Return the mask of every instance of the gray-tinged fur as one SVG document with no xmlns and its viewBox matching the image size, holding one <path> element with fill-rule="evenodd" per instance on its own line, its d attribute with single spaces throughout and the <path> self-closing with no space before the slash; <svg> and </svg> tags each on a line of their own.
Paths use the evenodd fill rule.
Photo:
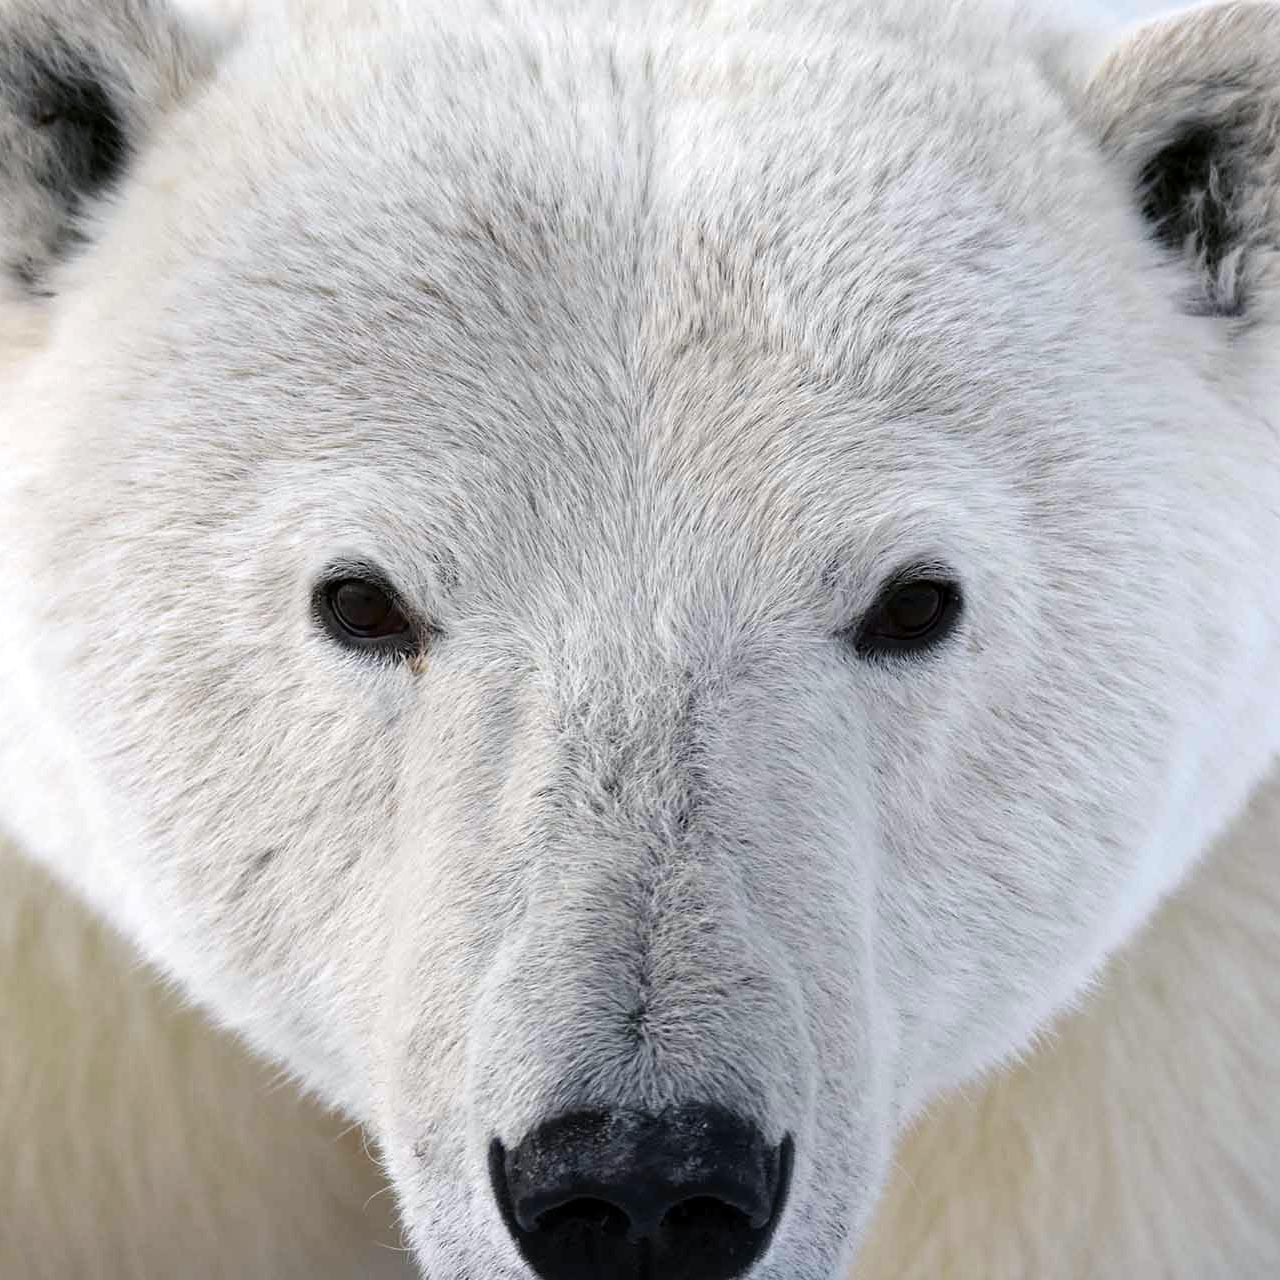
<svg viewBox="0 0 1280 1280">
<path fill-rule="evenodd" d="M 1280 257 L 1280 7 L 1230 3 L 1193 21 L 1170 20 L 1150 25 L 1095 78 L 1085 106 L 1107 150 L 1127 166 L 1138 189 L 1142 208 L 1162 242 L 1185 260 L 1195 275 L 1187 295 L 1193 310 L 1248 322 L 1258 319 L 1253 307 L 1273 307 Z"/>
<path fill-rule="evenodd" d="M 0 263 L 13 284 L 42 291 L 49 267 L 77 241 L 87 203 L 107 189 L 159 118 L 209 66 L 210 49 L 173 18 L 163 0 L 78 0 L 52 5 L 35 0 L 8 0 L 0 9 Z"/>
<path fill-rule="evenodd" d="M 1280 52 L 1274 8 L 1232 5 L 1230 21 L 1191 16 L 1076 69 L 1074 46 L 1002 0 L 277 0 L 177 111 L 192 59 L 157 9 L 50 6 L 60 68 L 101 64 L 136 154 L 46 298 L 11 301 L 0 317 L 32 322 L 0 385 L 0 541 L 7 563 L 0 631 L 0 822 L 206 1004 L 378 1136 L 417 1258 L 431 1280 L 529 1280 L 489 1187 L 486 1154 L 565 1110 L 719 1105 L 796 1144 L 792 1201 L 754 1280 L 837 1280 L 869 1220 L 903 1127 L 938 1095 L 1015 1056 L 1082 992 L 1241 810 L 1280 752 L 1280 361 L 1266 216 L 1276 193 L 1268 114 Z M 945 642 L 906 661 L 870 660 L 852 644 L 886 584 L 916 565 L 958 583 L 965 608 Z M 1202 190 L 1232 189 L 1189 271 L 1152 196 L 1182 210 L 1198 186 L 1153 182 L 1152 166 L 1193 118 L 1220 118 L 1221 83 L 1253 121 L 1219 132 Z M 418 623 L 414 653 L 379 662 L 336 639 L 316 601 L 355 562 L 372 564 Z M 1214 1238 L 1213 1266 L 1240 1276 L 1274 1274 L 1275 1226 Z M 1255 1132 L 1236 1126 L 1258 1204 L 1276 1207 Z M 64 192 L 97 172 L 82 135 L 62 159 Z M 31 214 L 28 259 L 44 263 L 63 234 Z M 1212 307 L 1185 305 L 1202 267 L 1218 283 Z M 1191 1257 L 1181 1220 L 1153 1248 Z"/>
</svg>

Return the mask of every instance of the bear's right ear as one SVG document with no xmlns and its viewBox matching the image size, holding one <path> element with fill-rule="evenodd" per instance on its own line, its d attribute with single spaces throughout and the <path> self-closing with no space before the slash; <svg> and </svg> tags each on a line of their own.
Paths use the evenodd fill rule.
<svg viewBox="0 0 1280 1280">
<path fill-rule="evenodd" d="M 212 67 L 217 41 L 172 13 L 166 0 L 4 0 L 0 5 L 0 270 L 7 278 L 3 291 L 46 294 L 49 268 L 82 239 L 81 215 L 88 202 L 110 189 L 160 116 L 173 105 Z"/>
<path fill-rule="evenodd" d="M 1280 5 L 1273 3 L 1231 3 L 1204 7 L 1139 27 L 1109 52 L 1089 78 L 1083 94 L 1084 113 L 1101 145 L 1123 168 L 1154 237 L 1188 270 L 1187 306 L 1196 312 L 1248 323 L 1280 314 Z"/>
</svg>

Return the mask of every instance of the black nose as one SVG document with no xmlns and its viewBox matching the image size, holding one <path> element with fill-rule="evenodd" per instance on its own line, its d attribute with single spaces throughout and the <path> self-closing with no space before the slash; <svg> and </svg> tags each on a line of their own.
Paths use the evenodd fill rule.
<svg viewBox="0 0 1280 1280">
<path fill-rule="evenodd" d="M 490 1172 L 499 1206 L 523 1257 L 541 1280 L 729 1280 L 743 1276 L 764 1252 L 783 1209 L 790 1179 L 793 1145 L 790 1138 L 770 1149 L 756 1126 L 716 1107 L 686 1106 L 656 1115 L 634 1112 L 579 1112 L 557 1117 L 534 1130 L 509 1153 L 497 1139 L 490 1147 Z"/>
</svg>

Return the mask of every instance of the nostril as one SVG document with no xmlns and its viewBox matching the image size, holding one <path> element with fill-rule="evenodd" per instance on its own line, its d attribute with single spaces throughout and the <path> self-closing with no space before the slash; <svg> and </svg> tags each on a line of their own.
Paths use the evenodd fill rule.
<svg viewBox="0 0 1280 1280">
<path fill-rule="evenodd" d="M 529 1230 L 538 1230 L 548 1234 L 567 1232 L 589 1233 L 596 1235 L 621 1238 L 630 1234 L 631 1225 L 626 1214 L 618 1208 L 604 1201 L 581 1198 L 542 1214 Z"/>
<path fill-rule="evenodd" d="M 792 1140 L 770 1148 L 754 1125 L 719 1108 L 688 1105 L 656 1116 L 634 1112 L 581 1112 L 559 1117 L 537 1128 L 510 1152 L 496 1139 L 490 1149 L 490 1171 L 498 1204 L 519 1250 L 541 1280 L 730 1280 L 743 1275 L 764 1252 L 780 1217 L 790 1182 Z"/>
<path fill-rule="evenodd" d="M 688 1240 L 713 1236 L 722 1238 L 732 1235 L 746 1237 L 749 1232 L 761 1229 L 768 1221 L 756 1222 L 732 1205 L 708 1196 L 698 1196 L 675 1206 L 664 1217 L 661 1227 Z"/>
<path fill-rule="evenodd" d="M 528 1225 L 520 1224 L 522 1230 L 539 1232 L 548 1237 L 560 1234 L 583 1233 L 626 1240 L 637 1244 L 659 1231 L 666 1231 L 691 1239 L 695 1236 L 738 1234 L 744 1235 L 755 1227 L 749 1217 L 731 1205 L 708 1196 L 692 1198 L 669 1209 L 655 1221 L 652 1215 L 634 1215 L 604 1200 L 582 1197 L 541 1213 Z"/>
</svg>

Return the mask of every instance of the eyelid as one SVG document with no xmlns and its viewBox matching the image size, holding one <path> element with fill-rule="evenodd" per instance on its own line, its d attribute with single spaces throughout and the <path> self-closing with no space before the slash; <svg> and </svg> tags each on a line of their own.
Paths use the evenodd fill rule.
<svg viewBox="0 0 1280 1280">
<path fill-rule="evenodd" d="M 853 629 L 893 592 L 921 581 L 947 584 L 959 590 L 959 575 L 955 569 L 940 558 L 932 557 L 902 562 L 879 578 L 873 589 L 869 583 L 841 585 L 833 574 L 827 581 L 836 585 L 832 607 L 844 621 L 839 621 L 833 628 L 833 634 L 843 636 Z"/>
<path fill-rule="evenodd" d="M 316 576 L 315 583 L 331 586 L 341 581 L 355 579 L 381 590 L 392 599 L 398 601 L 402 599 L 401 594 L 388 579 L 385 573 L 372 563 L 356 558 L 339 557 L 329 562 Z"/>
</svg>

